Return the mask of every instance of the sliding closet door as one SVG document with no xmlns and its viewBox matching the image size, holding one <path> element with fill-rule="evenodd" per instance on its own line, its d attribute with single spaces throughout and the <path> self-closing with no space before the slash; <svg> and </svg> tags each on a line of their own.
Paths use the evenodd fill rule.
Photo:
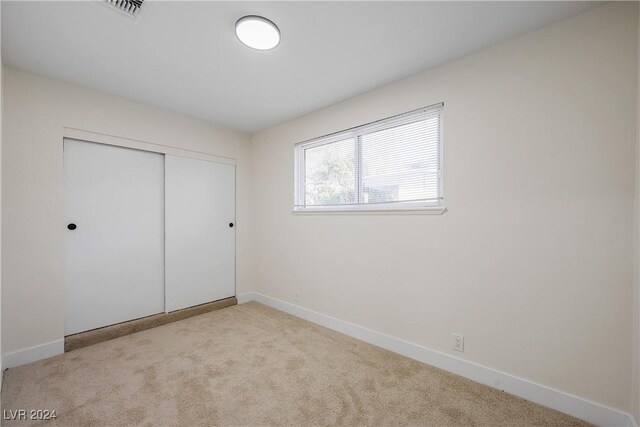
<svg viewBox="0 0 640 427">
<path fill-rule="evenodd" d="M 167 155 L 165 159 L 165 196 L 166 200 L 165 217 L 165 255 L 166 305 L 167 311 L 171 311 L 234 296 L 235 290 L 235 166 L 224 164 Z"/>
<path fill-rule="evenodd" d="M 65 335 L 71 334 L 146 316 L 164 311 L 164 187 L 163 155 L 149 152 L 66 139 L 64 143 L 64 163 L 67 203 L 67 224 L 64 224 L 66 236 L 65 279 L 66 306 Z"/>
</svg>

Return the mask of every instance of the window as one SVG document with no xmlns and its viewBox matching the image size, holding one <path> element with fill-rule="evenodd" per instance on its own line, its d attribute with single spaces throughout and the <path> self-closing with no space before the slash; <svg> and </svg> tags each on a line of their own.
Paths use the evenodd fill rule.
<svg viewBox="0 0 640 427">
<path fill-rule="evenodd" d="M 443 105 L 439 104 L 298 144 L 295 148 L 296 172 L 295 211 L 422 210 L 442 211 L 442 141 L 441 116 Z"/>
</svg>

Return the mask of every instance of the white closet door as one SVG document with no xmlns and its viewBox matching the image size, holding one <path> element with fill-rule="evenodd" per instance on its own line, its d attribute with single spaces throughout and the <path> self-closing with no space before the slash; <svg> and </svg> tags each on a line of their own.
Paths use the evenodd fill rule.
<svg viewBox="0 0 640 427">
<path fill-rule="evenodd" d="M 66 299 L 65 335 L 76 333 L 158 313 L 164 312 L 164 196 L 163 192 L 164 174 L 163 155 L 159 154 L 81 141 L 64 139 L 64 166 L 66 182 L 68 224 L 76 224 L 75 230 L 66 229 L 65 285 Z"/>
<path fill-rule="evenodd" d="M 166 155 L 165 162 L 165 197 L 166 201 L 165 216 L 165 250 L 166 306 L 168 312 L 233 296 L 235 295 L 235 166 L 212 162 Z"/>
</svg>

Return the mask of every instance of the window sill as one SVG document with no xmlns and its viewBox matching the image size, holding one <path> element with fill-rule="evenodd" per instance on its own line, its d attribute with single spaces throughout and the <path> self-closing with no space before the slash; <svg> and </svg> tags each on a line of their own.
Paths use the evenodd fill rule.
<svg viewBox="0 0 640 427">
<path fill-rule="evenodd" d="M 307 208 L 295 209 L 291 212 L 296 215 L 441 215 L 448 210 L 444 207 L 408 207 L 386 208 L 365 208 L 347 207 L 345 208 Z"/>
</svg>

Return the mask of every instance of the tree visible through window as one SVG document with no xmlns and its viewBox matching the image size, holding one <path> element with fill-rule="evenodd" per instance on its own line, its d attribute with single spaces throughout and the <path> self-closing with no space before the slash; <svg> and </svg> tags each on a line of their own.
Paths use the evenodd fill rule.
<svg viewBox="0 0 640 427">
<path fill-rule="evenodd" d="M 355 154 L 353 146 L 353 140 L 349 139 L 312 148 L 305 150 L 305 196 L 307 205 L 320 206 L 327 206 L 351 204 L 356 203 L 355 176 Z"/>
</svg>

